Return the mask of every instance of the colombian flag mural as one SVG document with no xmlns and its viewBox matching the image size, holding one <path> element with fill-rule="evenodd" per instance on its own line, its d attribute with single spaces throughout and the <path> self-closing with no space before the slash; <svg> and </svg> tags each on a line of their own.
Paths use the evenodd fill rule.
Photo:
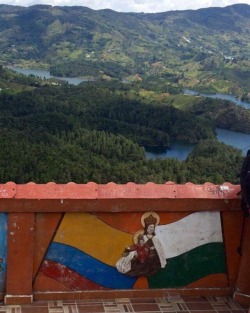
<svg viewBox="0 0 250 313">
<path fill-rule="evenodd" d="M 165 261 L 160 260 L 161 265 L 155 274 L 144 277 L 132 277 L 127 271 L 121 272 L 117 270 L 117 262 L 123 258 L 124 247 L 131 246 L 135 243 L 135 234 L 143 233 L 143 226 L 142 213 L 69 213 L 65 214 L 58 228 L 40 269 L 40 273 L 59 282 L 73 290 L 137 289 L 150 288 L 175 288 L 187 286 L 192 286 L 197 282 L 205 281 L 210 277 L 222 277 L 227 284 L 225 256 L 220 217 L 220 212 L 174 213 L 151 213 L 156 216 L 153 235 L 160 243 L 161 259 L 164 255 Z"/>
</svg>

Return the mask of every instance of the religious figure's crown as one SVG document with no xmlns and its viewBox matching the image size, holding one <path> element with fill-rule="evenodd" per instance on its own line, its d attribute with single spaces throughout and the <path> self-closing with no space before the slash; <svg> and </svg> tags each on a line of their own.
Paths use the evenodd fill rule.
<svg viewBox="0 0 250 313">
<path fill-rule="evenodd" d="M 152 225 L 156 225 L 157 221 L 157 219 L 152 215 L 150 215 L 144 219 L 145 224 L 149 225 L 154 224 Z"/>
</svg>

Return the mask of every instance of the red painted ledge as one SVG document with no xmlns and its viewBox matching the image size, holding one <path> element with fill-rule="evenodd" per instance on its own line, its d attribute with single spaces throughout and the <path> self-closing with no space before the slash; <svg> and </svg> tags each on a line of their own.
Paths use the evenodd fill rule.
<svg viewBox="0 0 250 313">
<path fill-rule="evenodd" d="M 0 212 L 63 212 L 72 211 L 99 212 L 97 211 L 112 212 L 141 211 L 149 210 L 164 211 L 173 211 L 232 210 L 240 210 L 240 195 L 239 197 L 240 186 L 227 183 L 220 185 L 216 185 L 209 183 L 198 185 L 191 183 L 187 183 L 182 185 L 171 182 L 164 184 L 157 184 L 150 182 L 146 184 L 137 184 L 130 182 L 124 185 L 112 183 L 104 184 L 98 184 L 91 182 L 84 184 L 77 184 L 72 182 L 65 184 L 57 184 L 52 182 L 45 184 L 36 184 L 31 182 L 26 184 L 16 184 L 12 181 L 5 184 L 0 184 Z"/>
<path fill-rule="evenodd" d="M 0 199 L 54 199 L 105 199 L 142 198 L 170 198 L 174 199 L 178 198 L 221 199 L 231 199 L 238 198 L 237 194 L 240 190 L 240 186 L 227 183 L 220 185 L 215 185 L 210 183 L 206 183 L 202 185 L 197 185 L 192 183 L 180 184 L 176 184 L 172 182 L 168 182 L 165 184 L 157 184 L 150 182 L 146 184 L 137 184 L 130 182 L 124 185 L 112 183 L 104 184 L 98 184 L 91 182 L 84 184 L 76 184 L 71 182 L 66 184 L 57 184 L 52 182 L 45 184 L 37 184 L 33 183 L 21 184 L 16 184 L 12 182 L 9 182 L 5 184 L 0 184 Z"/>
</svg>

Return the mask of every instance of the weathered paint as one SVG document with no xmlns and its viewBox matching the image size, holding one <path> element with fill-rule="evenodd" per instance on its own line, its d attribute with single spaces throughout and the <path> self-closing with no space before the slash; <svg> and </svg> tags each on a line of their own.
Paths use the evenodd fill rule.
<svg viewBox="0 0 250 313">
<path fill-rule="evenodd" d="M 6 304 L 32 302 L 33 296 L 37 299 L 63 299 L 98 297 L 160 295 L 166 288 L 169 292 L 178 290 L 180 294 L 215 295 L 232 294 L 237 286 L 237 296 L 248 298 L 250 293 L 248 264 L 250 260 L 250 252 L 246 245 L 250 221 L 246 218 L 246 230 L 243 237 L 243 254 L 239 255 L 237 249 L 240 243 L 243 219 L 240 207 L 239 186 L 226 183 L 220 186 L 209 183 L 202 185 L 187 184 L 181 185 L 170 182 L 160 185 L 149 183 L 142 185 L 131 183 L 120 185 L 112 183 L 100 185 L 94 183 L 82 184 L 69 183 L 64 185 L 52 183 L 41 185 L 32 183 L 20 185 L 10 182 L 0 186 L 0 212 L 8 216 L 7 245 L 7 274 L 2 291 Z M 141 220 L 142 213 L 154 210 L 160 217 L 159 230 L 167 228 L 169 232 L 161 238 L 167 243 L 165 248 L 168 252 L 166 267 L 160 270 L 165 278 L 160 282 L 156 279 L 160 272 L 153 278 L 146 277 L 132 278 L 116 271 L 115 264 L 127 244 L 132 244 L 134 235 L 137 231 L 142 229 Z M 202 217 L 207 214 L 220 217 L 221 228 L 214 231 L 216 240 L 206 232 L 212 227 L 205 228 Z M 71 264 L 63 264 L 65 254 L 64 246 L 74 250 L 76 263 L 71 252 Z M 192 226 L 188 227 L 188 218 L 193 215 L 200 216 Z M 181 242 L 177 247 L 168 245 L 177 236 Z M 190 250 L 181 249 L 188 242 L 196 242 Z M 104 269 L 98 272 L 99 280 L 95 281 L 95 268 Z M 105 275 L 106 270 L 113 278 L 114 285 Z M 70 267 L 78 262 L 76 270 Z M 197 252 L 202 254 L 204 258 L 197 257 Z M 193 239 L 198 232 L 200 239 Z M 82 264 L 90 264 L 86 267 L 82 270 Z M 203 236 L 205 244 L 200 246 Z M 194 264 L 199 271 L 192 270 Z M 78 258 L 78 252 L 85 253 Z M 177 275 L 169 275 L 172 270 Z M 23 263 L 20 271 L 20 259 Z M 175 253 L 179 249 L 180 255 Z M 181 268 L 187 271 L 182 273 Z"/>
<path fill-rule="evenodd" d="M 92 281 L 92 289 L 106 288 L 115 289 L 133 289 L 138 278 L 131 278 L 126 275 L 121 275 L 114 266 L 122 254 L 125 247 L 133 244 L 133 233 L 125 233 L 126 225 L 137 224 L 141 217 L 138 213 L 130 221 L 131 215 L 124 214 L 119 223 L 121 230 L 116 223 L 106 224 L 94 214 L 84 213 L 68 213 L 64 217 L 45 258 L 41 271 L 45 275 L 61 281 L 66 281 L 66 285 L 74 290 L 76 275 L 80 284 L 83 286 L 86 279 L 89 290 Z M 179 213 L 174 222 L 156 226 L 156 234 L 162 241 L 166 252 L 168 265 L 154 278 L 150 278 L 146 284 L 146 288 L 165 288 L 182 287 L 191 283 L 202 278 L 217 273 L 226 273 L 226 268 L 220 216 L 219 212 L 197 212 L 181 218 Z M 167 213 L 161 213 L 159 217 L 164 217 L 163 220 L 168 220 Z M 67 280 L 60 277 L 68 275 Z M 116 220 L 115 214 L 109 213 Z M 74 271 L 74 276 L 68 269 Z M 55 276 L 55 268 L 57 268 L 57 273 Z M 213 284 L 216 286 L 216 279 Z"/>
</svg>

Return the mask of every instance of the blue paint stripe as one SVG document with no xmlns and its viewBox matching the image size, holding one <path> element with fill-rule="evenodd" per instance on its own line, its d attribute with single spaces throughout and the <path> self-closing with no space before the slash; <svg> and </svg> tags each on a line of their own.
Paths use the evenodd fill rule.
<svg viewBox="0 0 250 313">
<path fill-rule="evenodd" d="M 117 289 L 132 289 L 135 282 L 136 282 L 136 278 L 135 278 L 119 273 L 116 268 L 108 265 L 94 258 L 80 250 L 73 247 L 61 243 L 53 242 L 50 247 L 46 256 L 46 259 L 56 262 L 60 263 L 77 272 L 84 277 L 100 285 L 108 288 Z"/>
<path fill-rule="evenodd" d="M 8 218 L 8 214 L 6 213 L 0 213 L 0 292 L 4 292 L 6 283 L 6 279 L 7 257 L 7 230 Z"/>
</svg>

